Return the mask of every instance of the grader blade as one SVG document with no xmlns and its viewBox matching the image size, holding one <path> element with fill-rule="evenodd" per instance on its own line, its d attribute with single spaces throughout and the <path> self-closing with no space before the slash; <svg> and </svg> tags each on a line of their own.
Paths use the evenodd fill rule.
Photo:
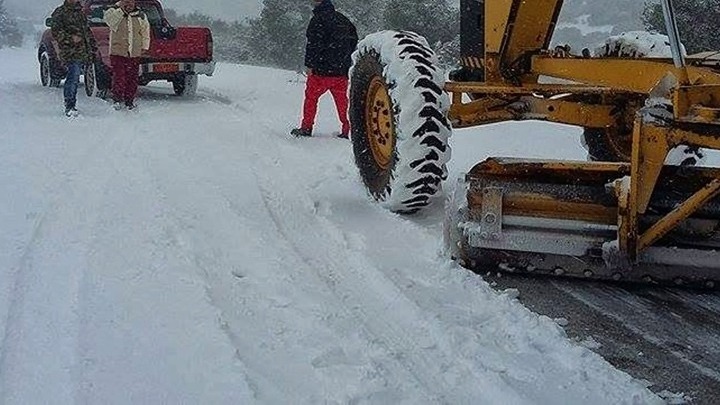
<svg viewBox="0 0 720 405">
<path fill-rule="evenodd" d="M 629 164 L 545 161 L 492 158 L 475 166 L 460 184 L 454 213 L 446 225 L 446 234 L 454 255 L 465 266 L 479 272 L 486 272 L 494 270 L 620 281 L 679 285 L 715 289 L 720 279 L 720 263 L 717 259 L 717 251 L 720 247 L 720 235 L 716 235 L 720 221 L 720 198 L 711 199 L 696 210 L 692 216 L 683 220 L 656 243 L 646 249 L 634 260 L 618 254 L 618 238 L 620 211 L 615 183 L 630 173 Z M 646 212 L 639 220 L 639 231 L 646 231 L 684 202 L 701 192 L 706 184 L 720 177 L 720 169 L 665 166 Z"/>
</svg>

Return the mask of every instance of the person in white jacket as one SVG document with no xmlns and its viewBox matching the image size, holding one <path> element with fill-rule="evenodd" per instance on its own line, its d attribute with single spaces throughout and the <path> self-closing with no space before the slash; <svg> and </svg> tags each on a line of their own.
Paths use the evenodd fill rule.
<svg viewBox="0 0 720 405">
<path fill-rule="evenodd" d="M 129 109 L 135 109 L 135 99 L 137 94 L 140 58 L 150 47 L 150 26 L 146 15 L 136 7 L 135 0 L 122 0 L 104 12 L 104 20 L 110 29 L 110 55 L 112 74 L 112 92 L 115 103 L 116 109 L 120 109 L 124 105 Z"/>
</svg>

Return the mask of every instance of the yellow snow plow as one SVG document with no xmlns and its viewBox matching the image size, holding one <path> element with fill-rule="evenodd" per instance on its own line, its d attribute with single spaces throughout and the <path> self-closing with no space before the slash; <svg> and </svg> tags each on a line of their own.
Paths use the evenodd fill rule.
<svg viewBox="0 0 720 405">
<path fill-rule="evenodd" d="M 447 143 L 451 127 L 461 128 L 511 120 L 542 120 L 579 126 L 585 130 L 583 140 L 593 161 L 544 161 L 492 158 L 476 165 L 457 185 L 446 206 L 445 240 L 451 254 L 464 266 L 483 272 L 497 270 L 715 288 L 720 277 L 720 169 L 694 167 L 699 148 L 720 150 L 720 60 L 714 52 L 686 58 L 679 40 L 672 2 L 663 0 L 671 58 L 649 58 L 642 47 L 653 48 L 646 38 L 606 45 L 606 54 L 592 55 L 588 49 L 576 55 L 568 47 L 549 48 L 563 0 L 502 0 L 492 1 L 462 0 L 461 31 L 462 69 L 452 73 L 447 83 L 428 44 L 413 32 L 385 32 L 371 35 L 360 43 L 351 77 L 351 115 L 356 162 L 370 194 L 394 211 L 413 213 L 431 204 L 441 187 L 450 153 Z M 668 153 L 679 147 L 692 153 L 678 165 L 668 164 Z M 617 51 L 626 46 L 636 47 L 631 53 Z"/>
</svg>

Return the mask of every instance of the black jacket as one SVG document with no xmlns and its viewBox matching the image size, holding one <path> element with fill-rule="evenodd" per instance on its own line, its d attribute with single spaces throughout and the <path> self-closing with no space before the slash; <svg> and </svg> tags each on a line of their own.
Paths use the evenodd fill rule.
<svg viewBox="0 0 720 405">
<path fill-rule="evenodd" d="M 315 74 L 322 76 L 347 76 L 351 65 L 351 56 L 354 51 L 358 41 L 357 32 L 353 24 L 342 14 L 336 11 L 330 0 L 325 0 L 314 8 L 314 13 L 307 30 L 307 40 L 305 60 L 305 66 L 312 69 Z"/>
</svg>

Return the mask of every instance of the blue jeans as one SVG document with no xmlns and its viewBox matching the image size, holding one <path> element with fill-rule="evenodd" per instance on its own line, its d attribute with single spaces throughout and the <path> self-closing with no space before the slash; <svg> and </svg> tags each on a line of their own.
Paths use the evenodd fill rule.
<svg viewBox="0 0 720 405">
<path fill-rule="evenodd" d="M 79 81 L 79 79 L 84 63 L 80 61 L 70 61 L 66 63 L 67 69 L 67 74 L 64 86 L 64 90 L 65 108 L 75 108 L 76 104 L 76 98 Z"/>
</svg>

